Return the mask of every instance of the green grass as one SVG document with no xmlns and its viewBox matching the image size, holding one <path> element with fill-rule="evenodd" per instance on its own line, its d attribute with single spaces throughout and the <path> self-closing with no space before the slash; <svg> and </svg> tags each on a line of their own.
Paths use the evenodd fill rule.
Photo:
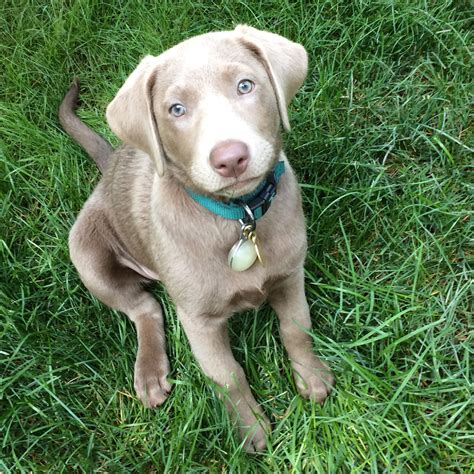
<svg viewBox="0 0 474 474">
<path fill-rule="evenodd" d="M 5 1 L 0 12 L 1 66 L 0 82 L 1 234 L 0 471 L 11 472 L 321 472 L 473 472 L 472 363 L 472 292 L 473 127 L 469 106 L 472 99 L 472 12 L 467 1 L 295 1 L 217 2 L 178 1 Z M 233 27 L 242 22 L 272 30 L 304 44 L 311 58 L 308 79 L 289 110 L 294 132 L 285 139 L 288 155 L 300 178 L 308 227 L 307 292 L 313 318 L 315 347 L 334 369 L 339 384 L 323 408 L 297 397 L 273 313 L 267 308 L 236 317 L 231 324 L 233 344 L 255 394 L 274 424 L 270 452 L 253 456 L 243 454 L 221 403 L 195 363 L 173 307 L 161 288 L 156 293 L 163 298 L 174 389 L 164 407 L 147 412 L 134 397 L 132 376 L 136 343 L 134 328 L 123 315 L 111 311 L 88 294 L 68 258 L 67 232 L 99 177 L 90 159 L 62 132 L 57 119 L 57 107 L 73 76 L 81 76 L 83 86 L 80 116 L 116 143 L 104 120 L 104 109 L 127 75 L 147 52 L 155 54 L 194 34 Z"/>
</svg>

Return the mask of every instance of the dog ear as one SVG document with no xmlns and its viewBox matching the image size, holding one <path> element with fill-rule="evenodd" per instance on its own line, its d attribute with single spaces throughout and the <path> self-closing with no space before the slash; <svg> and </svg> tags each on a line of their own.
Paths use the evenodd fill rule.
<svg viewBox="0 0 474 474">
<path fill-rule="evenodd" d="M 164 153 L 152 105 L 152 91 L 156 78 L 158 66 L 158 58 L 148 55 L 140 63 L 127 79 L 107 108 L 106 117 L 109 125 L 113 132 L 126 144 L 132 145 L 147 153 L 154 160 L 159 177 L 164 174 Z"/>
<path fill-rule="evenodd" d="M 255 54 L 262 63 L 266 70 L 269 77 L 275 93 L 282 122 L 285 130 L 290 131 L 290 127 L 287 110 L 288 105 L 302 84 L 306 76 L 308 63 L 306 51 L 302 45 L 293 42 L 279 35 L 255 29 L 246 25 L 238 25 L 234 30 L 245 47 Z"/>
</svg>

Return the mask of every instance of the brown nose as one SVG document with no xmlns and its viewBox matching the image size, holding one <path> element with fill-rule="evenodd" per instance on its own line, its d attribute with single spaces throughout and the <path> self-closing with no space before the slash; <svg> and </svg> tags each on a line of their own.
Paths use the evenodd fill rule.
<svg viewBox="0 0 474 474">
<path fill-rule="evenodd" d="M 244 142 L 233 140 L 227 140 L 217 144 L 210 152 L 210 160 L 211 164 L 218 174 L 224 177 L 237 177 L 243 174 L 247 167 L 249 159 L 249 152 L 248 147 Z"/>
</svg>

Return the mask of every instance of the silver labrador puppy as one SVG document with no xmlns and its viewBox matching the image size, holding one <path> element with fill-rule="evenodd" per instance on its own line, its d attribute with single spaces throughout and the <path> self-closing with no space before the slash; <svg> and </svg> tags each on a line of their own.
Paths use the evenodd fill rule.
<svg viewBox="0 0 474 474">
<path fill-rule="evenodd" d="M 289 131 L 287 106 L 303 82 L 308 68 L 305 48 L 278 35 L 239 25 L 234 31 L 208 33 L 183 42 L 156 57 L 147 55 L 130 75 L 107 108 L 107 122 L 125 145 L 114 152 L 110 145 L 81 122 L 74 113 L 78 84 L 71 88 L 60 107 L 60 121 L 67 132 L 88 151 L 105 173 L 80 213 L 69 235 L 70 255 L 86 287 L 105 304 L 126 313 L 135 324 L 139 339 L 134 378 L 137 395 L 148 408 L 163 404 L 170 391 L 168 359 L 165 348 L 163 315 L 159 304 L 144 286 L 155 279 L 163 283 L 173 300 L 192 349 L 205 374 L 224 389 L 226 406 L 236 419 L 247 451 L 262 450 L 271 425 L 254 398 L 241 367 L 233 357 L 227 332 L 227 321 L 234 312 L 257 307 L 267 299 L 279 318 L 282 339 L 292 365 L 298 391 L 305 397 L 322 403 L 332 389 L 333 375 L 312 351 L 310 311 L 305 297 L 303 264 L 306 250 L 306 234 L 299 189 L 293 172 L 281 148 L 280 124 Z"/>
</svg>

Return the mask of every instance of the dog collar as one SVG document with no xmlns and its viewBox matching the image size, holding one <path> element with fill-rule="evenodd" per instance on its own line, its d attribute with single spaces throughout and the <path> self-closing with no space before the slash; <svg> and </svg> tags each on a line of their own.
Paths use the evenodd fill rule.
<svg viewBox="0 0 474 474">
<path fill-rule="evenodd" d="M 268 210 L 272 201 L 276 194 L 276 188 L 279 181 L 285 170 L 284 161 L 279 161 L 267 178 L 260 184 L 256 190 L 251 193 L 225 203 L 197 193 L 187 189 L 187 192 L 193 200 L 211 212 L 226 219 L 235 220 L 242 220 L 248 218 L 248 212 L 246 208 L 250 209 L 255 220 L 261 218 Z"/>
</svg>

